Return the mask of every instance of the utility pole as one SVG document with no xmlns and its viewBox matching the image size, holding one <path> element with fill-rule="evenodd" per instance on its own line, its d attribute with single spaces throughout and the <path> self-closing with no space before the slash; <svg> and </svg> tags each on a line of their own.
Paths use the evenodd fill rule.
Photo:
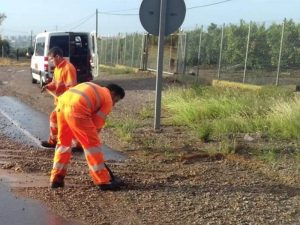
<svg viewBox="0 0 300 225">
<path fill-rule="evenodd" d="M 31 49 L 33 46 L 33 41 L 32 43 L 33 37 L 33 31 L 31 29 L 31 33 L 30 44 Z"/>
<path fill-rule="evenodd" d="M 98 9 L 96 9 L 96 40 L 98 37 Z"/>
</svg>

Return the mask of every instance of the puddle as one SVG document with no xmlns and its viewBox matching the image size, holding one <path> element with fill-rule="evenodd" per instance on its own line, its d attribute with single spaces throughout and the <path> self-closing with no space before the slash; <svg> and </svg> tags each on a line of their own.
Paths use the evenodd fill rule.
<svg viewBox="0 0 300 225">
<path fill-rule="evenodd" d="M 0 224 L 3 225 L 63 225 L 81 225 L 83 224 L 73 221 L 69 221 L 48 211 L 47 209 L 37 202 L 35 201 L 17 197 L 12 194 L 9 189 L 8 186 L 0 182 Z"/>
<path fill-rule="evenodd" d="M 0 96 L 0 132 L 13 139 L 23 144 L 31 145 L 40 147 L 40 140 L 48 140 L 49 130 L 49 116 L 41 112 L 37 111 L 29 106 L 18 100 L 17 98 L 8 96 Z M 127 159 L 127 155 L 121 152 L 111 149 L 108 145 L 103 145 L 104 157 L 106 161 L 123 161 Z"/>
</svg>

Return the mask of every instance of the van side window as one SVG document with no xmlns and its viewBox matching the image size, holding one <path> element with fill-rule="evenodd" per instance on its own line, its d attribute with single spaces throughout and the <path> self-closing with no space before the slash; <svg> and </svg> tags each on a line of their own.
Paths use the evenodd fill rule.
<svg viewBox="0 0 300 225">
<path fill-rule="evenodd" d="M 44 56 L 45 46 L 45 39 L 43 36 L 42 38 L 38 38 L 36 41 L 35 48 L 35 56 Z"/>
<path fill-rule="evenodd" d="M 89 51 L 88 40 L 88 36 L 85 34 L 80 34 L 78 35 L 71 35 L 70 38 L 70 54 L 76 56 L 80 56 L 87 55 Z"/>
<path fill-rule="evenodd" d="M 50 39 L 50 46 L 49 44 L 50 48 L 48 49 L 51 49 L 53 47 L 57 47 L 61 48 L 63 52 L 63 56 L 65 57 L 69 57 L 69 36 L 51 36 Z"/>
</svg>

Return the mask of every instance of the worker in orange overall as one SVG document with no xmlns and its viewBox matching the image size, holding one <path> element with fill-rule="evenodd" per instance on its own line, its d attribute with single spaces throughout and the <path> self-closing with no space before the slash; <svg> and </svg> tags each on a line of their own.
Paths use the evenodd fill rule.
<svg viewBox="0 0 300 225">
<path fill-rule="evenodd" d="M 53 166 L 50 179 L 51 184 L 51 188 L 64 187 L 64 179 L 67 173 L 67 168 L 72 154 L 71 147 L 72 139 L 75 138 L 81 145 L 83 147 L 85 156 L 89 167 L 89 171 L 94 184 L 98 186 L 100 190 L 115 190 L 120 189 L 121 181 L 115 178 L 104 162 L 104 158 L 101 146 L 101 141 L 99 137 L 99 133 L 102 127 L 104 126 L 106 118 L 111 111 L 113 106 L 120 100 L 124 98 L 125 92 L 123 88 L 115 84 L 110 84 L 105 87 L 103 87 L 93 82 L 85 82 L 71 88 L 58 98 L 58 103 L 56 108 L 57 112 L 58 135 Z"/>
<path fill-rule="evenodd" d="M 42 92 L 46 90 L 50 91 L 54 97 L 54 105 L 58 104 L 57 103 L 57 97 L 62 94 L 71 87 L 77 85 L 77 73 L 75 67 L 63 57 L 63 53 L 61 49 L 57 47 L 50 48 L 48 55 L 50 63 L 51 61 L 55 66 L 52 82 L 42 87 Z M 57 119 L 56 112 L 57 111 L 53 110 L 50 115 L 50 135 L 48 141 L 42 141 L 41 144 L 43 147 L 54 148 L 57 142 Z"/>
</svg>

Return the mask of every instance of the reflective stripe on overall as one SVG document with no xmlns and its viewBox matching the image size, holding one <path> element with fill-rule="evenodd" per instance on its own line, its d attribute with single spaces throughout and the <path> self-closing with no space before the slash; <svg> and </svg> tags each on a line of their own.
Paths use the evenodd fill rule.
<svg viewBox="0 0 300 225">
<path fill-rule="evenodd" d="M 49 90 L 53 92 L 56 96 L 59 96 L 69 89 L 69 88 L 74 87 L 77 83 L 77 75 L 75 67 L 66 60 L 64 59 L 59 65 L 55 67 L 53 76 L 53 80 L 47 85 Z M 50 133 L 48 141 L 51 144 L 56 144 L 57 142 L 57 131 L 58 133 L 57 124 L 57 118 L 55 110 L 53 110 L 50 115 Z M 58 104 L 57 103 L 57 98 L 55 98 L 54 101 L 54 105 Z"/>
<path fill-rule="evenodd" d="M 103 154 L 101 148 L 101 143 L 97 131 L 98 127 L 96 127 L 92 117 L 96 115 L 102 119 L 100 120 L 105 120 L 107 113 L 111 110 L 112 104 L 111 97 L 108 90 L 94 84 L 87 82 L 88 83 L 83 83 L 71 89 L 63 95 L 59 101 L 57 109 L 58 133 L 58 141 L 55 153 L 53 167 L 50 180 L 54 181 L 59 177 L 64 177 L 67 172 L 67 167 L 71 157 L 71 147 L 72 138 L 75 137 L 81 144 L 84 149 L 85 156 L 89 167 L 89 171 L 94 183 L 99 184 L 108 183 L 111 178 L 106 168 L 105 169 Z M 104 108 L 106 112 L 100 110 L 105 102 L 109 106 Z"/>
</svg>

